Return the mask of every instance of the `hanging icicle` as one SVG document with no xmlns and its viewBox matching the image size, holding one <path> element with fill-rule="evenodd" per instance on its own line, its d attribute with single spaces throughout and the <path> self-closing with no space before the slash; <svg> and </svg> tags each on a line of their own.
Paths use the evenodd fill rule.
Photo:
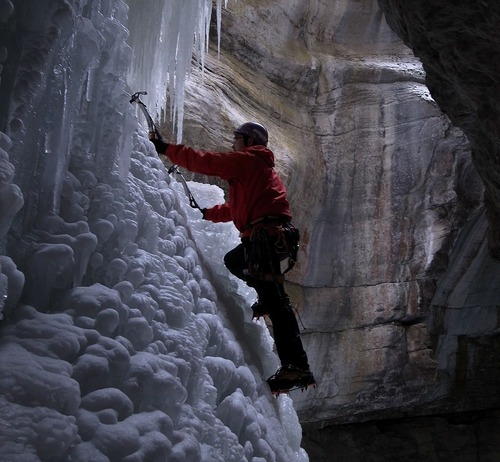
<svg viewBox="0 0 500 462">
<path fill-rule="evenodd" d="M 143 0 L 129 0 L 129 25 L 130 36 L 129 43 L 134 53 L 131 69 L 127 78 L 127 82 L 132 92 L 147 89 L 149 96 L 145 99 L 149 108 L 153 109 L 153 117 L 160 117 L 161 113 L 168 105 L 173 131 L 176 135 L 177 142 L 181 142 L 183 125 L 185 81 L 190 72 L 193 54 L 196 54 L 203 69 L 205 61 L 205 54 L 208 50 L 209 31 L 212 12 L 212 0 L 151 0 L 145 5 Z M 216 0 L 218 47 L 220 47 L 220 41 L 222 0 Z"/>
</svg>

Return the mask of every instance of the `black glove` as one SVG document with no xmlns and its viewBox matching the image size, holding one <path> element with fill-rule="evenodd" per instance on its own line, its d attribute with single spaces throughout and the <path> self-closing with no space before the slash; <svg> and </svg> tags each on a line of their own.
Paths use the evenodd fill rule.
<svg viewBox="0 0 500 462">
<path fill-rule="evenodd" d="M 202 218 L 205 219 L 206 219 L 205 214 L 207 210 L 207 208 L 202 208 L 204 209 L 200 209 L 200 210 L 202 214 Z"/>
<path fill-rule="evenodd" d="M 166 143 L 162 140 L 156 138 L 149 140 L 153 143 L 158 154 L 165 155 L 167 149 L 169 145 L 170 144 Z"/>
</svg>

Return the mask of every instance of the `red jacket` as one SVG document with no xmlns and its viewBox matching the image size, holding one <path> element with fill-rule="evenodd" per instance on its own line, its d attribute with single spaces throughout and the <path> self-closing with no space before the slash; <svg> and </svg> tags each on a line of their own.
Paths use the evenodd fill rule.
<svg viewBox="0 0 500 462">
<path fill-rule="evenodd" d="M 284 184 L 274 169 L 274 155 L 271 150 L 262 145 L 251 146 L 242 151 L 233 151 L 225 153 L 196 150 L 183 145 L 176 145 L 170 144 L 166 151 L 167 155 L 173 163 L 194 172 L 219 177 L 229 182 L 229 202 L 207 209 L 205 218 L 214 222 L 220 222 L 233 221 L 237 229 L 244 234 L 249 234 L 250 224 L 260 218 L 267 216 L 279 216 L 291 219 L 291 214 Z"/>
</svg>

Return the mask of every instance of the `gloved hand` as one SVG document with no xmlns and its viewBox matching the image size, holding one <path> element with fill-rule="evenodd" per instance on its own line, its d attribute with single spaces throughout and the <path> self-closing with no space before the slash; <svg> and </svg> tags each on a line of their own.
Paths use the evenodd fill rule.
<svg viewBox="0 0 500 462">
<path fill-rule="evenodd" d="M 156 138 L 149 140 L 153 143 L 158 154 L 165 155 L 167 149 L 169 145 L 170 144 L 166 143 L 162 140 Z"/>
<path fill-rule="evenodd" d="M 207 208 L 203 208 L 201 209 L 200 210 L 201 214 L 202 212 L 202 218 L 205 219 L 206 219 L 205 214 L 207 210 Z"/>
</svg>

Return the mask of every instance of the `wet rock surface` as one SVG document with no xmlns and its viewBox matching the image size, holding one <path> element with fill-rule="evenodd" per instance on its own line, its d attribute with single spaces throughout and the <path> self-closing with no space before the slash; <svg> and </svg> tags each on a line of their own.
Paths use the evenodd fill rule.
<svg viewBox="0 0 500 462">
<path fill-rule="evenodd" d="M 261 1 L 230 2 L 224 12 L 220 59 L 214 50 L 206 59 L 205 84 L 200 86 L 201 72 L 194 71 L 188 89 L 185 126 L 186 142 L 209 148 L 230 148 L 233 127 L 249 119 L 266 124 L 279 169 L 286 180 L 295 220 L 302 233 L 299 265 L 288 277 L 288 288 L 303 323 L 302 335 L 319 387 L 293 395 L 304 429 L 304 446 L 311 450 L 311 460 L 328 460 L 346 437 L 353 452 L 337 460 L 427 460 L 456 454 L 450 450 L 462 434 L 447 417 L 497 407 L 500 376 L 498 322 L 500 264 L 496 260 L 498 188 L 497 90 L 498 33 L 492 29 L 498 21 L 497 7 L 487 2 L 470 6 L 440 0 L 427 7 L 424 1 L 367 1 L 357 2 L 280 2 L 270 5 Z M 383 459 L 386 438 L 397 433 L 401 424 L 402 443 L 412 433 L 414 444 L 399 454 L 397 441 Z M 445 440 L 441 446 L 428 440 L 428 452 L 420 453 L 430 426 Z M 477 426 L 469 425 L 472 433 L 485 428 L 479 416 Z M 417 421 L 401 420 L 403 416 L 419 416 Z M 359 446 L 374 444 L 364 452 Z M 497 421 L 494 413 L 484 418 Z"/>
<path fill-rule="evenodd" d="M 485 205 L 489 220 L 489 238 L 490 252 L 496 259 L 500 259 L 500 194 L 499 127 L 500 109 L 497 96 L 500 85 L 499 75 L 500 69 L 500 4 L 490 1 L 457 3 L 451 0 L 441 0 L 432 4 L 410 0 L 380 0 L 379 4 L 385 13 L 389 24 L 422 62 L 426 73 L 426 83 L 433 97 L 454 124 L 462 129 L 471 141 L 473 161 L 485 185 Z"/>
</svg>

